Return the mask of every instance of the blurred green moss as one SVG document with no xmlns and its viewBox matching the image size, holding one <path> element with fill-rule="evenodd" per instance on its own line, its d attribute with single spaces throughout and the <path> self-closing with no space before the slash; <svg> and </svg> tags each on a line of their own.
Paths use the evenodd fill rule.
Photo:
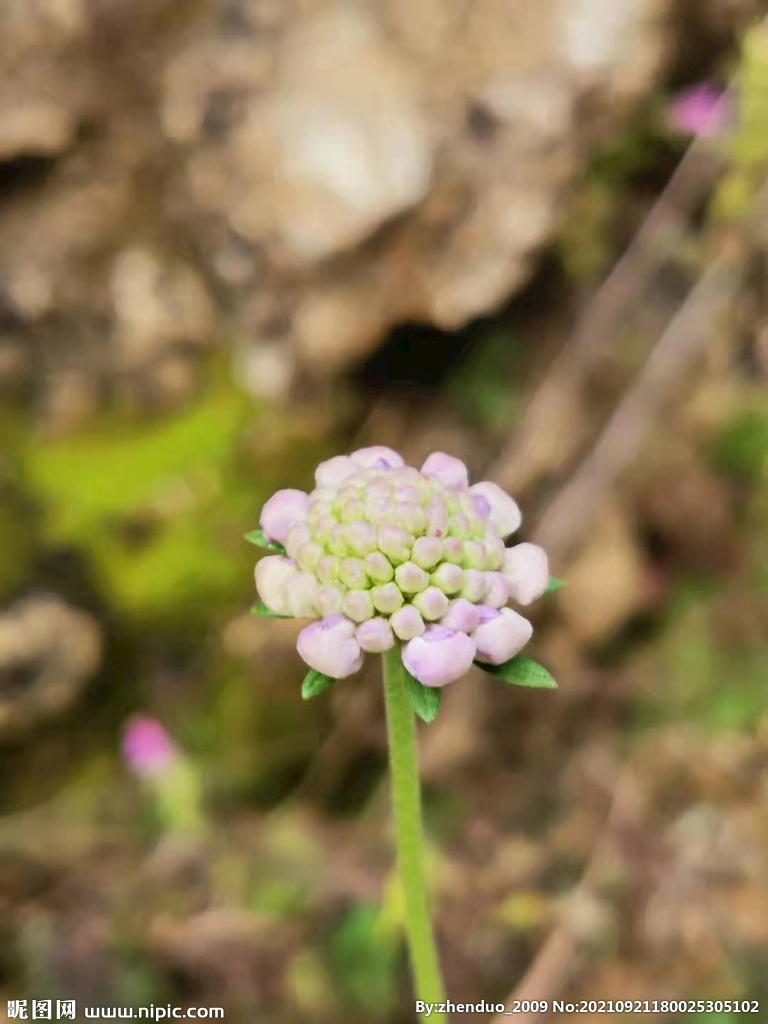
<svg viewBox="0 0 768 1024">
<path fill-rule="evenodd" d="M 714 462 L 721 471 L 749 482 L 758 482 L 765 479 L 768 471 L 768 414 L 757 410 L 745 410 L 722 429 L 715 439 L 712 450 Z"/>
</svg>

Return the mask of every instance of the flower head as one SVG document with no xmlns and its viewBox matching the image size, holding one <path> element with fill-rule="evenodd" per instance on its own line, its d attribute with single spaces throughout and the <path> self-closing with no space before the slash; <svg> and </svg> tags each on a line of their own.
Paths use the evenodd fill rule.
<svg viewBox="0 0 768 1024">
<path fill-rule="evenodd" d="M 670 127 L 680 134 L 710 138 L 721 136 L 727 128 L 730 121 L 732 112 L 726 95 L 723 91 L 708 83 L 701 83 L 685 90 L 676 96 L 670 105 L 668 115 Z"/>
<path fill-rule="evenodd" d="M 154 778 L 165 774 L 177 763 L 181 756 L 180 752 L 169 735 L 159 721 L 148 716 L 138 715 L 133 717 L 127 722 L 122 740 L 122 755 L 129 768 L 140 778 Z"/>
<path fill-rule="evenodd" d="M 266 607 L 276 614 L 317 620 L 304 628 L 296 641 L 299 654 L 312 669 L 333 678 L 344 678 L 360 670 L 364 653 L 380 653 L 399 645 L 406 669 L 426 686 L 442 686 L 464 674 L 475 659 L 496 664 L 520 650 L 533 633 L 529 621 L 505 607 L 511 598 L 525 605 L 543 592 L 549 580 L 545 553 L 530 543 L 507 549 L 504 541 L 521 526 L 521 514 L 517 505 L 496 483 L 482 482 L 470 486 L 468 469 L 460 460 L 439 451 L 429 456 L 420 470 L 406 466 L 400 454 L 377 445 L 328 460 L 316 468 L 316 488 L 309 494 L 293 490 L 279 491 L 264 507 L 260 523 L 265 537 L 284 546 L 285 553 L 262 558 L 256 566 L 256 586 Z"/>
</svg>

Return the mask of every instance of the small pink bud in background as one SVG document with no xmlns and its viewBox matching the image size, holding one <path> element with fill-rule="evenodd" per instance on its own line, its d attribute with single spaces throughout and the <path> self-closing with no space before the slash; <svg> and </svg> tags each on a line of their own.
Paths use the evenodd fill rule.
<svg viewBox="0 0 768 1024">
<path fill-rule="evenodd" d="M 469 634 L 475 630 L 479 622 L 479 613 L 476 605 L 462 598 L 450 602 L 447 612 L 440 623 L 447 628 Z"/>
<path fill-rule="evenodd" d="M 471 635 L 477 646 L 477 660 L 495 665 L 502 664 L 514 657 L 529 641 L 533 632 L 532 624 L 526 619 L 513 610 L 506 608 L 499 610 L 481 605 L 478 609 L 479 615 L 479 624 Z"/>
<path fill-rule="evenodd" d="M 424 476 L 436 479 L 448 489 L 458 491 L 467 489 L 469 485 L 469 476 L 467 467 L 461 460 L 442 452 L 433 452 L 425 461 L 421 468 L 421 472 Z"/>
<path fill-rule="evenodd" d="M 506 550 L 503 574 L 507 581 L 510 598 L 524 606 L 530 604 L 545 593 L 549 584 L 550 574 L 547 554 L 542 547 L 525 542 Z"/>
<path fill-rule="evenodd" d="M 404 460 L 396 451 L 384 446 L 373 446 L 354 451 L 349 458 L 355 466 L 364 469 L 396 469 L 404 466 Z"/>
<path fill-rule="evenodd" d="M 303 629 L 297 639 L 297 649 L 300 656 L 311 668 L 332 678 L 341 679 L 353 674 L 361 669 L 363 657 L 361 648 L 354 636 L 356 626 L 342 615 L 334 615 L 312 624 Z"/>
<path fill-rule="evenodd" d="M 362 650 L 369 653 L 382 653 L 395 645 L 395 638 L 389 622 L 385 618 L 375 617 L 361 624 L 356 631 L 356 638 Z"/>
<path fill-rule="evenodd" d="M 403 663 L 409 672 L 425 686 L 440 687 L 459 678 L 466 673 L 471 666 L 474 659 L 476 648 L 475 641 L 464 633 L 451 630 L 441 625 L 432 625 L 427 628 L 423 635 L 410 641 L 403 649 Z"/>
<path fill-rule="evenodd" d="M 268 539 L 284 544 L 289 534 L 293 528 L 305 522 L 307 517 L 309 504 L 309 496 L 302 491 L 291 489 L 287 489 L 276 492 L 263 506 L 260 519 L 260 526 Z"/>
<path fill-rule="evenodd" d="M 154 778 L 166 774 L 181 758 L 180 752 L 160 722 L 148 716 L 137 715 L 129 719 L 125 727 L 122 740 L 122 755 L 129 768 L 140 778 Z"/>
<path fill-rule="evenodd" d="M 478 497 L 483 498 L 488 504 L 490 509 L 488 519 L 500 537 L 504 539 L 519 529 L 522 521 L 522 516 L 519 508 L 514 500 L 496 484 L 490 481 L 485 481 L 473 485 L 470 489 L 470 494 L 473 498 Z"/>
<path fill-rule="evenodd" d="M 671 128 L 680 134 L 710 138 L 714 138 L 723 134 L 727 128 L 731 119 L 731 111 L 727 96 L 724 91 L 708 83 L 701 83 L 683 91 L 672 100 L 668 110 L 668 117 Z"/>
</svg>

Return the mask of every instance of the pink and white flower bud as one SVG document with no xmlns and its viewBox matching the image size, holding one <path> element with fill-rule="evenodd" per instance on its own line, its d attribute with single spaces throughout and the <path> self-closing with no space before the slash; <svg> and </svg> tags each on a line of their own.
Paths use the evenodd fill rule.
<svg viewBox="0 0 768 1024">
<path fill-rule="evenodd" d="M 478 604 L 483 598 L 485 591 L 485 577 L 482 571 L 475 569 L 466 569 L 463 574 L 463 581 L 460 593 L 462 597 L 474 604 Z"/>
<path fill-rule="evenodd" d="M 528 605 L 545 593 L 549 584 L 550 576 L 547 554 L 542 547 L 529 543 L 522 543 L 506 550 L 503 573 L 507 581 L 510 598 L 522 605 Z"/>
<path fill-rule="evenodd" d="M 395 526 L 381 526 L 378 532 L 378 546 L 380 551 L 388 557 L 394 565 L 408 561 L 415 539 L 411 534 Z"/>
<path fill-rule="evenodd" d="M 509 597 L 508 585 L 505 577 L 499 572 L 487 572 L 484 574 L 485 580 L 485 591 L 482 599 L 485 605 L 495 608 L 503 608 L 508 603 Z"/>
<path fill-rule="evenodd" d="M 350 457 L 355 466 L 365 469 L 397 469 L 404 466 L 404 460 L 396 451 L 384 446 L 372 446 L 354 451 Z"/>
<path fill-rule="evenodd" d="M 446 613 L 441 620 L 441 625 L 453 630 L 470 634 L 475 630 L 479 622 L 479 614 L 476 605 L 462 598 L 458 598 L 450 602 Z"/>
<path fill-rule="evenodd" d="M 278 555 L 262 557 L 257 563 L 255 569 L 255 580 L 258 593 L 265 605 L 274 613 L 280 615 L 290 615 L 286 592 L 286 583 L 299 572 L 294 562 L 284 556 Z"/>
<path fill-rule="evenodd" d="M 390 619 L 390 624 L 395 634 L 400 640 L 408 641 L 423 634 L 426 628 L 422 617 L 416 608 L 411 605 L 405 605 L 393 614 Z"/>
<path fill-rule="evenodd" d="M 394 520 L 399 526 L 415 536 L 424 532 L 428 524 L 428 517 L 424 510 L 417 504 L 408 502 L 404 502 L 395 504 L 394 513 Z"/>
<path fill-rule="evenodd" d="M 447 537 L 443 542 L 443 557 L 447 562 L 459 565 L 463 562 L 464 556 L 464 543 L 460 538 L 454 537 Z"/>
<path fill-rule="evenodd" d="M 403 649 L 403 663 L 408 671 L 423 685 L 433 687 L 441 687 L 459 678 L 469 670 L 475 657 L 476 647 L 475 641 L 464 633 L 454 631 L 441 625 L 432 625 L 427 628 L 423 635 L 410 641 Z"/>
<path fill-rule="evenodd" d="M 461 460 L 442 452 L 433 452 L 425 461 L 421 468 L 421 473 L 426 476 L 437 480 L 450 490 L 466 490 L 469 485 L 469 474 L 466 466 Z"/>
<path fill-rule="evenodd" d="M 395 643 L 395 638 L 391 626 L 385 618 L 375 617 L 361 624 L 356 631 L 356 639 L 363 651 L 376 654 L 386 651 L 393 647 Z"/>
<path fill-rule="evenodd" d="M 333 583 L 338 582 L 340 561 L 338 557 L 331 555 L 324 555 L 318 560 L 315 571 L 318 580 L 324 584 Z"/>
<path fill-rule="evenodd" d="M 316 543 L 309 541 L 300 546 L 295 557 L 299 567 L 302 571 L 307 572 L 314 573 L 316 569 L 319 559 L 323 556 L 323 549 Z"/>
<path fill-rule="evenodd" d="M 318 587 L 316 601 L 319 614 L 323 617 L 339 614 L 342 612 L 342 608 L 344 595 L 344 590 L 336 584 L 330 583 Z"/>
<path fill-rule="evenodd" d="M 351 589 L 365 589 L 371 584 L 365 571 L 365 563 L 360 559 L 351 558 L 341 559 L 339 567 L 339 579 L 342 584 Z"/>
<path fill-rule="evenodd" d="M 346 541 L 351 552 L 358 557 L 364 557 L 376 551 L 377 545 L 377 532 L 374 525 L 364 522 L 356 522 L 346 527 Z"/>
<path fill-rule="evenodd" d="M 343 613 L 350 619 L 355 622 L 360 623 L 366 621 L 374 616 L 374 608 L 372 596 L 370 590 L 359 590 L 350 590 L 343 599 L 342 608 Z"/>
<path fill-rule="evenodd" d="M 371 593 L 375 609 L 385 615 L 391 615 L 404 605 L 404 599 L 402 593 L 395 583 L 391 582 L 374 588 Z"/>
<path fill-rule="evenodd" d="M 318 610 L 316 601 L 318 585 L 315 577 L 309 573 L 301 572 L 296 572 L 284 583 L 285 600 L 291 616 L 298 618 L 313 618 L 317 616 Z"/>
<path fill-rule="evenodd" d="M 337 523 L 330 528 L 327 544 L 332 554 L 338 557 L 343 558 L 349 554 L 349 550 L 346 537 L 346 527 Z"/>
<path fill-rule="evenodd" d="M 414 563 L 409 561 L 402 564 L 395 569 L 395 582 L 404 594 L 415 594 L 426 589 L 429 584 L 429 576 L 426 571 Z"/>
<path fill-rule="evenodd" d="M 431 582 L 447 595 L 458 593 L 462 588 L 464 581 L 464 571 L 458 566 L 448 562 L 443 562 L 431 576 Z"/>
<path fill-rule="evenodd" d="M 433 622 L 442 618 L 447 611 L 449 602 L 444 592 L 436 587 L 432 586 L 418 593 L 413 599 L 413 605 L 418 609 L 425 621 L 429 622 Z"/>
<path fill-rule="evenodd" d="M 490 505 L 489 521 L 500 537 L 504 539 L 519 529 L 522 521 L 522 516 L 519 508 L 514 500 L 496 484 L 488 480 L 474 485 L 470 489 L 470 495 L 483 497 Z"/>
<path fill-rule="evenodd" d="M 293 489 L 285 489 L 277 492 L 263 506 L 260 518 L 260 526 L 267 539 L 284 544 L 291 530 L 296 526 L 306 522 L 309 506 L 309 496 L 304 492 Z"/>
<path fill-rule="evenodd" d="M 486 548 L 484 542 L 479 540 L 468 540 L 464 542 L 464 552 L 463 565 L 469 569 L 474 569 L 483 570 L 485 567 L 487 556 Z"/>
<path fill-rule="evenodd" d="M 362 667 L 363 654 L 359 644 L 355 638 L 355 625 L 342 615 L 334 615 L 312 624 L 303 629 L 297 639 L 297 649 L 300 656 L 311 668 L 332 678 L 339 679 L 352 675 Z"/>
<path fill-rule="evenodd" d="M 312 538 L 312 533 L 306 521 L 294 526 L 290 531 L 284 543 L 288 556 L 295 561 L 298 561 L 299 552 L 304 545 L 310 542 Z"/>
<path fill-rule="evenodd" d="M 320 464 L 317 468 L 315 474 L 315 480 L 318 487 L 337 488 L 348 478 L 357 472 L 358 468 L 348 456 L 337 456 Z"/>
<path fill-rule="evenodd" d="M 423 536 L 417 538 L 413 546 L 411 558 L 418 565 L 422 568 L 429 570 L 439 563 L 442 553 L 442 543 L 438 538 L 434 537 Z"/>
<path fill-rule="evenodd" d="M 426 532 L 428 536 L 440 539 L 446 537 L 449 528 L 448 513 L 444 503 L 440 502 L 433 502 L 426 507 L 427 521 Z"/>
<path fill-rule="evenodd" d="M 506 553 L 506 548 L 503 541 L 500 537 L 487 533 L 485 533 L 483 541 L 485 548 L 486 556 L 485 569 L 488 571 L 501 571 L 503 567 Z"/>
<path fill-rule="evenodd" d="M 138 715 L 128 720 L 122 739 L 122 755 L 129 768 L 140 778 L 158 778 L 168 773 L 180 761 L 182 754 L 159 721 L 148 716 Z"/>
<path fill-rule="evenodd" d="M 479 605 L 479 624 L 472 634 L 477 646 L 477 661 L 498 665 L 503 664 L 519 653 L 531 638 L 533 631 L 532 623 L 516 612 L 507 608 L 497 609 Z"/>
<path fill-rule="evenodd" d="M 382 552 L 376 551 L 366 557 L 365 562 L 366 572 L 370 579 L 377 583 L 388 583 L 394 579 L 394 569 L 390 561 Z"/>
</svg>

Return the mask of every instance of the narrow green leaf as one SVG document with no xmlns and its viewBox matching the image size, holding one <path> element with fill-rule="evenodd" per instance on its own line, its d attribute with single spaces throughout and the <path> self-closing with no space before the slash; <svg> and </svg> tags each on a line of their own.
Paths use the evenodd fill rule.
<svg viewBox="0 0 768 1024">
<path fill-rule="evenodd" d="M 245 539 L 250 543 L 263 549 L 274 553 L 285 554 L 286 550 L 283 545 L 278 542 L 269 540 L 259 528 L 246 534 Z"/>
<path fill-rule="evenodd" d="M 263 602 L 259 602 L 251 608 L 251 614 L 261 617 L 280 619 L 285 619 L 291 617 L 276 613 L 269 609 Z"/>
<path fill-rule="evenodd" d="M 556 592 L 566 586 L 565 581 L 555 577 L 551 577 L 547 588 L 546 593 L 549 594 Z"/>
<path fill-rule="evenodd" d="M 413 709 L 417 716 L 427 723 L 434 721 L 439 710 L 442 694 L 441 690 L 437 688 L 424 686 L 410 674 L 407 670 L 403 668 L 404 677 L 409 700 Z"/>
<path fill-rule="evenodd" d="M 557 685 L 550 672 L 541 664 L 525 656 L 519 655 L 501 665 L 495 666 L 475 662 L 478 666 L 488 673 L 503 681 L 514 685 L 533 688 L 556 689 Z"/>
<path fill-rule="evenodd" d="M 318 695 L 328 689 L 338 681 L 311 668 L 302 684 L 301 692 L 303 699 L 308 700 Z"/>
</svg>

